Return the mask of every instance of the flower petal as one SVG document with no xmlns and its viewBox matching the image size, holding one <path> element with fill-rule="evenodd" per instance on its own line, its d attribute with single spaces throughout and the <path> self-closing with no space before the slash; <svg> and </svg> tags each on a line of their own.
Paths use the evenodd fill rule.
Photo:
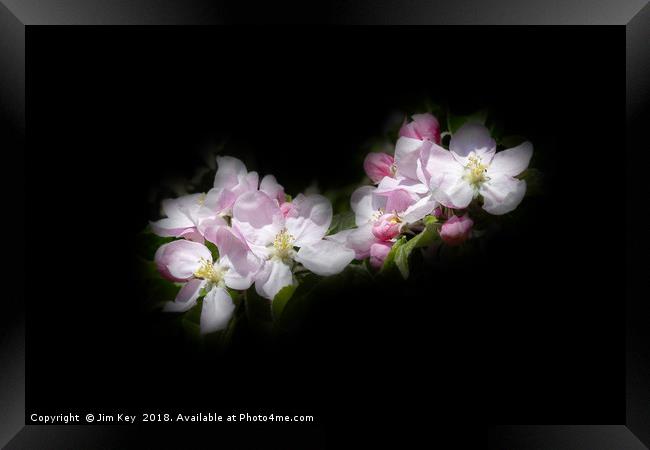
<svg viewBox="0 0 650 450">
<path fill-rule="evenodd" d="M 295 207 L 296 215 L 289 215 L 285 220 L 287 231 L 295 238 L 294 245 L 301 246 L 316 242 L 322 239 L 331 224 L 332 216 L 332 207 L 330 201 L 321 195 L 315 194 L 305 196 L 300 193 L 291 203 Z"/>
<path fill-rule="evenodd" d="M 214 183 L 214 188 L 220 188 L 231 189 L 237 186 L 239 183 L 240 178 L 246 177 L 247 171 L 246 167 L 242 161 L 236 158 L 229 156 L 217 156 L 216 160 L 217 160 L 218 169 L 215 176 Z"/>
<path fill-rule="evenodd" d="M 355 258 L 360 260 L 368 257 L 371 245 L 378 241 L 372 232 L 373 224 L 371 223 L 366 223 L 351 232 L 348 236 L 346 246 L 355 251 Z"/>
<path fill-rule="evenodd" d="M 502 174 L 514 177 L 518 175 L 527 168 L 533 153 L 533 145 L 529 142 L 525 142 L 515 147 L 502 151 L 496 153 L 493 158 L 488 169 L 487 175 L 491 177 Z"/>
<path fill-rule="evenodd" d="M 226 328 L 234 312 L 235 306 L 229 293 L 224 288 L 218 287 L 214 287 L 204 296 L 200 319 L 200 332 L 204 334 L 221 330 Z"/>
<path fill-rule="evenodd" d="M 418 161 L 417 176 L 420 181 L 431 188 L 435 188 L 439 183 L 442 176 L 446 173 L 460 174 L 463 170 L 462 166 L 453 156 L 451 152 L 433 143 L 429 148 L 423 151 Z"/>
<path fill-rule="evenodd" d="M 271 198 L 277 200 L 281 205 L 285 200 L 285 196 L 284 187 L 277 182 L 276 178 L 272 175 L 266 175 L 261 179 L 259 190 L 267 194 Z"/>
<path fill-rule="evenodd" d="M 450 150 L 460 157 L 466 157 L 473 151 L 475 152 L 480 149 L 484 149 L 491 151 L 496 148 L 496 144 L 489 131 L 485 126 L 479 123 L 470 122 L 463 125 L 452 135 L 449 146 Z"/>
<path fill-rule="evenodd" d="M 431 194 L 419 200 L 415 203 L 410 206 L 401 214 L 399 216 L 403 222 L 408 223 L 413 223 L 423 218 L 427 215 L 433 212 L 438 203 Z"/>
<path fill-rule="evenodd" d="M 362 186 L 354 191 L 351 196 L 351 207 L 355 215 L 355 222 L 357 226 L 361 226 L 369 222 L 378 210 L 385 207 L 386 199 L 387 198 L 375 195 L 374 194 L 377 188 L 373 186 Z"/>
<path fill-rule="evenodd" d="M 342 245 L 346 245 L 349 235 L 355 230 L 353 229 L 346 229 L 338 232 L 334 234 L 326 236 L 325 237 L 324 239 L 330 240 L 334 242 L 338 243 Z"/>
<path fill-rule="evenodd" d="M 227 222 L 220 216 L 214 216 L 213 218 L 207 219 L 201 221 L 198 227 L 199 232 L 209 241 L 216 244 L 216 234 L 219 229 L 223 227 L 227 227 Z"/>
<path fill-rule="evenodd" d="M 427 149 L 431 145 L 431 141 L 422 141 L 418 139 L 402 136 L 397 141 L 395 148 L 395 155 L 396 175 L 413 179 L 417 179 L 417 162 L 423 149 Z"/>
<path fill-rule="evenodd" d="M 516 208 L 522 200 L 526 191 L 526 182 L 523 180 L 519 180 L 509 176 L 503 175 L 493 178 L 482 185 L 480 192 L 483 198 L 483 207 L 489 214 L 500 215 L 510 212 Z"/>
<path fill-rule="evenodd" d="M 296 255 L 295 260 L 299 262 L 309 270 L 318 275 L 327 276 L 339 273 L 354 259 L 355 253 L 354 251 L 340 244 L 330 240 L 323 240 L 301 247 Z"/>
<path fill-rule="evenodd" d="M 458 176 L 454 174 L 445 174 L 439 186 L 433 193 L 435 199 L 445 206 L 452 208 L 461 209 L 467 207 L 474 197 L 475 192 L 474 189 L 462 176 Z"/>
<path fill-rule="evenodd" d="M 248 242 L 261 246 L 266 246 L 272 242 L 279 231 L 283 228 L 284 222 L 283 216 L 278 204 L 263 192 L 256 191 L 247 193 L 238 198 L 233 207 L 233 214 L 232 223 Z"/>
<path fill-rule="evenodd" d="M 212 188 L 207 193 L 204 202 L 204 206 L 209 210 L 215 213 L 227 212 L 231 209 L 236 197 L 235 193 L 229 189 L 219 188 Z"/>
<path fill-rule="evenodd" d="M 257 272 L 260 268 L 262 262 L 251 251 L 247 245 L 228 228 L 222 227 L 216 231 L 215 242 L 219 250 L 219 255 L 220 263 L 226 265 L 228 269 L 225 274 L 225 282 L 227 286 L 234 289 L 243 290 L 248 289 L 251 285 Z"/>
<path fill-rule="evenodd" d="M 163 275 L 168 274 L 172 279 L 185 280 L 192 278 L 194 273 L 200 266 L 201 258 L 212 262 L 212 255 L 208 248 L 199 243 L 186 240 L 178 240 L 162 245 L 157 251 L 155 257 L 156 264 Z"/>
<path fill-rule="evenodd" d="M 192 308 L 196 303 L 196 301 L 200 294 L 200 292 L 206 281 L 199 279 L 191 279 L 182 286 L 175 299 L 173 302 L 167 302 L 163 308 L 163 311 L 170 312 L 185 312 Z"/>
<path fill-rule="evenodd" d="M 263 297 L 272 300 L 279 291 L 286 286 L 293 285 L 293 275 L 289 266 L 280 260 L 274 259 L 270 259 L 265 262 L 262 268 L 258 273 L 255 280 L 255 287 L 258 294 Z"/>
</svg>

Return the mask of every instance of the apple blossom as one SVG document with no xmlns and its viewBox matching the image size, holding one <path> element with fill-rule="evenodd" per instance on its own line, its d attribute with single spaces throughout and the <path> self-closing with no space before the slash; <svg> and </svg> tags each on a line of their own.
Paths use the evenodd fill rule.
<svg viewBox="0 0 650 450">
<path fill-rule="evenodd" d="M 463 209 L 475 198 L 480 196 L 483 200 L 483 207 L 488 213 L 498 215 L 507 213 L 515 209 L 522 200 L 526 190 L 526 181 L 514 178 L 526 169 L 533 151 L 531 142 L 525 142 L 514 148 L 496 152 L 496 144 L 485 125 L 475 123 L 467 123 L 452 135 L 449 151 L 433 144 L 423 152 L 418 164 L 417 174 L 421 182 L 428 183 L 437 201 L 450 208 Z"/>
<path fill-rule="evenodd" d="M 259 259 L 249 251 L 248 247 L 227 227 L 213 228 L 209 239 L 218 246 L 220 258 L 215 262 L 210 251 L 204 244 L 185 240 L 178 240 L 162 245 L 157 251 L 154 258 L 160 273 L 167 279 L 184 283 L 173 302 L 168 302 L 163 310 L 173 312 L 185 312 L 196 304 L 198 298 L 205 292 L 200 320 L 200 327 L 202 334 L 225 329 L 234 311 L 234 305 L 226 287 L 240 290 L 247 289 L 251 285 L 260 265 Z"/>
<path fill-rule="evenodd" d="M 230 215 L 232 206 L 237 198 L 245 193 L 258 190 L 258 174 L 254 172 L 248 172 L 243 162 L 236 158 L 228 156 L 217 156 L 218 169 L 214 181 L 214 187 L 207 192 L 187 195 L 174 199 L 167 199 L 162 201 L 162 208 L 166 217 L 150 224 L 153 232 L 159 236 L 168 237 L 179 237 L 195 241 L 202 242 L 207 228 L 227 225 L 223 217 Z M 264 192 L 280 203 L 284 202 L 285 196 L 283 187 L 278 183 L 273 175 L 267 175 L 259 182 L 259 190 Z"/>
<path fill-rule="evenodd" d="M 292 270 L 297 262 L 316 274 L 326 276 L 341 272 L 354 257 L 354 252 L 334 240 L 324 239 L 332 218 L 332 207 L 327 199 L 319 195 L 299 195 L 288 205 L 280 206 L 277 201 L 259 190 L 242 195 L 233 205 L 232 228 L 243 237 L 254 254 L 264 262 L 255 279 L 255 286 L 258 293 L 265 298 L 272 299 L 284 287 L 294 283 Z"/>
<path fill-rule="evenodd" d="M 444 223 L 442 225 L 439 233 L 441 238 L 447 245 L 454 246 L 459 245 L 466 241 L 469 237 L 473 226 L 473 220 L 466 214 L 462 216 L 453 215 Z"/>
<path fill-rule="evenodd" d="M 439 144 L 440 142 L 440 126 L 436 117 L 429 113 L 417 114 L 412 116 L 413 121 L 409 122 L 405 119 L 404 122 L 399 131 L 399 135 L 400 137 L 404 136 L 410 138 L 421 140 L 429 140 Z"/>
</svg>

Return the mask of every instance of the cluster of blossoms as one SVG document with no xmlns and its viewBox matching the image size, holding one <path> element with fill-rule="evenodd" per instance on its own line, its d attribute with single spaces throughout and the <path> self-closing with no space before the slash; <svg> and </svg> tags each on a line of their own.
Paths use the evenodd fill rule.
<svg viewBox="0 0 650 450">
<path fill-rule="evenodd" d="M 451 136 L 448 149 L 441 147 L 441 132 L 438 120 L 432 114 L 418 114 L 401 126 L 393 155 L 385 153 L 369 153 L 365 159 L 363 168 L 374 185 L 361 187 L 352 194 L 351 207 L 355 214 L 356 228 L 340 232 L 331 238 L 354 250 L 356 259 L 369 258 L 371 266 L 380 267 L 400 235 L 412 233 L 421 228 L 423 220 L 430 215 L 442 222 L 439 232 L 440 238 L 448 245 L 459 245 L 470 237 L 474 223 L 466 210 L 474 200 L 489 214 L 502 215 L 515 209 L 523 198 L 526 190 L 526 182 L 517 178 L 528 166 L 532 153 L 532 143 L 525 142 L 513 148 L 497 152 L 497 146 L 488 129 L 481 123 L 466 123 Z"/>
<path fill-rule="evenodd" d="M 332 207 L 328 199 L 320 195 L 299 195 L 291 201 L 285 194 L 284 189 L 271 174 L 260 179 L 256 172 L 248 172 L 244 164 L 235 157 L 217 157 L 218 168 L 213 187 L 206 193 L 192 194 L 162 201 L 162 210 L 166 217 L 150 224 L 153 232 L 159 236 L 180 238 L 159 247 L 154 258 L 159 271 L 166 279 L 183 284 L 175 300 L 166 304 L 165 310 L 181 312 L 191 309 L 200 297 L 204 295 L 200 321 L 201 333 L 207 333 L 225 329 L 235 309 L 229 290 L 245 290 L 254 284 L 258 295 L 272 300 L 280 290 L 295 283 L 294 273 L 304 268 L 319 275 L 327 276 L 341 272 L 354 258 L 354 252 L 343 245 L 325 237 L 332 220 Z M 215 245 L 218 250 L 218 258 L 214 258 L 205 241 Z"/>
<path fill-rule="evenodd" d="M 230 292 L 248 290 L 252 285 L 260 296 L 272 301 L 282 289 L 297 284 L 297 273 L 307 271 L 323 276 L 338 274 L 354 260 L 368 260 L 372 267 L 380 268 L 400 236 L 418 234 L 431 216 L 440 224 L 438 234 L 446 245 L 459 245 L 471 236 L 474 223 L 468 211 L 471 204 L 480 205 L 488 214 L 501 215 L 516 209 L 526 191 L 526 182 L 517 178 L 527 167 L 532 154 L 532 145 L 528 142 L 497 152 L 495 142 L 486 126 L 468 122 L 451 135 L 448 150 L 442 146 L 440 124 L 432 114 L 419 114 L 402 125 L 393 155 L 385 153 L 369 153 L 364 162 L 364 168 L 373 185 L 359 187 L 350 198 L 356 226 L 327 236 L 332 220 L 332 206 L 328 199 L 318 194 L 299 195 L 291 199 L 272 174 L 259 179 L 257 172 L 249 172 L 240 160 L 227 156 L 217 157 L 217 170 L 212 188 L 208 192 L 187 195 L 162 201 L 162 210 L 165 217 L 151 224 L 152 231 L 159 236 L 178 238 L 159 247 L 154 257 L 158 270 L 166 279 L 182 284 L 176 299 L 165 304 L 166 311 L 188 311 L 203 296 L 200 324 L 201 332 L 206 333 L 226 328 L 235 308 Z M 210 243 L 218 250 L 213 253 Z"/>
</svg>

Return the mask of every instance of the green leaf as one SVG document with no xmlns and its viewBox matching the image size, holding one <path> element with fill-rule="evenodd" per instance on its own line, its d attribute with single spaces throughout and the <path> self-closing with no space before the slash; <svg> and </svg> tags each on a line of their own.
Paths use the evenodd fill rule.
<svg viewBox="0 0 650 450">
<path fill-rule="evenodd" d="M 283 288 L 277 293 L 272 302 L 271 307 L 274 320 L 277 320 L 281 315 L 285 307 L 288 302 L 292 297 L 298 286 L 299 285 L 288 285 Z"/>
<path fill-rule="evenodd" d="M 452 134 L 456 132 L 460 127 L 466 123 L 478 123 L 485 124 L 487 119 L 488 113 L 487 109 L 482 109 L 480 110 L 468 115 L 455 115 L 449 112 L 447 116 L 447 121 L 448 129 Z"/>
<path fill-rule="evenodd" d="M 350 229 L 355 227 L 355 214 L 351 211 L 346 211 L 346 212 L 334 215 L 329 229 L 328 230 L 327 235 L 334 234 L 344 230 Z"/>
<path fill-rule="evenodd" d="M 217 261 L 219 257 L 219 252 L 217 246 L 211 242 L 207 240 L 205 240 L 204 244 L 210 251 L 212 255 L 214 261 Z"/>
<path fill-rule="evenodd" d="M 410 273 L 409 266 L 409 259 L 414 249 L 430 246 L 438 238 L 437 227 L 437 219 L 433 216 L 427 216 L 424 221 L 425 227 L 419 234 L 407 241 L 405 236 L 399 239 L 393 246 L 384 262 L 381 272 L 389 272 L 393 267 L 397 268 L 404 279 L 408 278 Z"/>
</svg>

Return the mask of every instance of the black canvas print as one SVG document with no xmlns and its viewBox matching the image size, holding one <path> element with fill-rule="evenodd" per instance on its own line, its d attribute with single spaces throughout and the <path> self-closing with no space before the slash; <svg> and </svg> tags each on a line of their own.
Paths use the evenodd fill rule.
<svg viewBox="0 0 650 450">
<path fill-rule="evenodd" d="M 626 402 L 627 293 L 631 294 L 628 244 L 630 156 L 625 150 L 625 27 L 285 26 L 33 27 L 25 33 L 24 249 L 25 385 L 24 424 L 55 430 L 79 430 L 78 444 L 44 447 L 20 434 L 6 448 L 96 448 L 89 437 L 104 428 L 107 448 L 126 448 L 153 429 L 163 448 L 203 448 L 205 442 L 237 448 L 285 440 L 290 448 L 442 445 L 442 440 L 464 438 L 461 446 L 484 447 L 487 426 L 490 448 L 529 448 L 532 425 L 626 424 L 631 410 Z M 553 433 L 611 448 L 644 448 L 624 427 L 603 431 L 555 428 Z M 559 441 L 547 448 L 573 448 Z"/>
</svg>

